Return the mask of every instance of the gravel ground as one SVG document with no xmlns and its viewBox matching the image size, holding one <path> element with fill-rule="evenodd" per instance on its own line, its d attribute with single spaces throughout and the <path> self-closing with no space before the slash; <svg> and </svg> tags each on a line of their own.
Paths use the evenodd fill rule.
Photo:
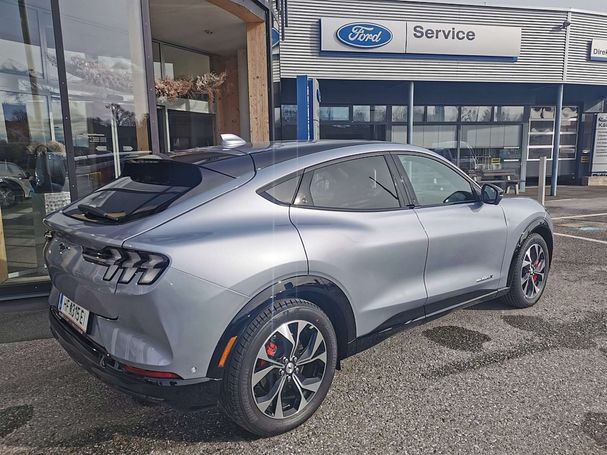
<svg viewBox="0 0 607 455">
<path fill-rule="evenodd" d="M 343 362 L 327 398 L 315 416 L 294 432 L 269 439 L 256 439 L 242 431 L 216 410 L 182 413 L 163 407 L 143 407 L 94 379 L 77 367 L 47 333 L 45 309 L 13 307 L 0 313 L 0 453 L 244 453 L 484 453 L 564 453 L 607 454 L 607 245 L 558 236 L 556 255 L 546 294 L 536 307 L 526 310 L 512 310 L 495 301 L 461 311 L 402 333 L 373 348 Z M 607 241 L 607 217 L 556 220 L 556 232 Z M 593 202 L 549 201 L 552 216 L 607 212 L 607 196 Z"/>
</svg>

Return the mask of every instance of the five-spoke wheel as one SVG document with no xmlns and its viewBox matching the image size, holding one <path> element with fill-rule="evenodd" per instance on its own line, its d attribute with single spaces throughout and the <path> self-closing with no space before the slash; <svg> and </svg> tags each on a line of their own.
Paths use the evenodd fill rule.
<svg viewBox="0 0 607 455">
<path fill-rule="evenodd" d="M 298 426 L 314 413 L 324 399 L 334 376 L 337 359 L 337 342 L 334 329 L 329 318 L 318 306 L 301 299 L 278 300 L 258 315 L 245 329 L 233 350 L 223 383 L 221 406 L 241 426 L 254 433 L 265 436 L 282 433 Z"/>
</svg>

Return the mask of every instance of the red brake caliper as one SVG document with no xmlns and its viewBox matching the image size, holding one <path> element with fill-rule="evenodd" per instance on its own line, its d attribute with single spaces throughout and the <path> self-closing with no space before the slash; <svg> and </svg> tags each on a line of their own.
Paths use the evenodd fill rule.
<svg viewBox="0 0 607 455">
<path fill-rule="evenodd" d="M 534 283 L 537 283 L 537 281 L 539 277 L 539 275 L 534 272 L 533 276 L 532 278 Z M 534 264 L 534 270 L 536 270 L 539 266 L 540 262 L 539 258 Z"/>
<path fill-rule="evenodd" d="M 278 347 L 273 341 L 269 341 L 266 345 L 265 347 L 267 356 L 272 359 L 276 354 Z M 262 368 L 266 366 L 268 362 L 262 359 L 259 359 L 259 364 Z"/>
</svg>

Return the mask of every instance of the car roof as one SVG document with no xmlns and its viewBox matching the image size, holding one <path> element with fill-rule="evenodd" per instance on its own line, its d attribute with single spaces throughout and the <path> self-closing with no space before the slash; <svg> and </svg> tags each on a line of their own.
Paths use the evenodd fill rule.
<svg viewBox="0 0 607 455">
<path fill-rule="evenodd" d="M 415 151 L 435 155 L 432 151 L 411 145 L 391 143 L 380 141 L 344 140 L 320 140 L 316 141 L 280 141 L 261 144 L 247 144 L 233 148 L 218 146 L 190 149 L 172 153 L 168 156 L 174 160 L 196 164 L 208 161 L 209 159 L 230 156 L 251 156 L 257 170 L 265 169 L 274 165 L 306 157 L 310 158 L 314 155 L 318 155 L 318 161 L 322 162 L 324 158 L 324 152 L 330 152 L 334 158 L 336 154 L 344 157 L 363 152 L 400 151 Z"/>
</svg>

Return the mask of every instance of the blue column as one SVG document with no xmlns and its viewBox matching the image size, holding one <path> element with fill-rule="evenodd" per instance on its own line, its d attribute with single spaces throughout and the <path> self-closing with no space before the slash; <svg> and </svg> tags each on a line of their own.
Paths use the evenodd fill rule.
<svg viewBox="0 0 607 455">
<path fill-rule="evenodd" d="M 407 143 L 412 144 L 413 138 L 413 127 L 414 105 L 414 94 L 415 90 L 413 80 L 409 84 L 408 108 L 407 127 Z"/>
<path fill-rule="evenodd" d="M 308 97 L 308 77 L 305 75 L 301 76 L 297 76 L 296 85 L 297 83 L 297 139 L 308 141 L 310 136 L 309 125 L 309 114 L 310 116 Z"/>
<path fill-rule="evenodd" d="M 551 187 L 550 196 L 556 196 L 557 194 L 559 163 L 559 157 L 561 133 L 561 122 L 563 105 L 564 89 L 564 85 L 560 84 L 558 87 L 556 104 L 554 140 L 554 144 L 552 162 Z"/>
</svg>

